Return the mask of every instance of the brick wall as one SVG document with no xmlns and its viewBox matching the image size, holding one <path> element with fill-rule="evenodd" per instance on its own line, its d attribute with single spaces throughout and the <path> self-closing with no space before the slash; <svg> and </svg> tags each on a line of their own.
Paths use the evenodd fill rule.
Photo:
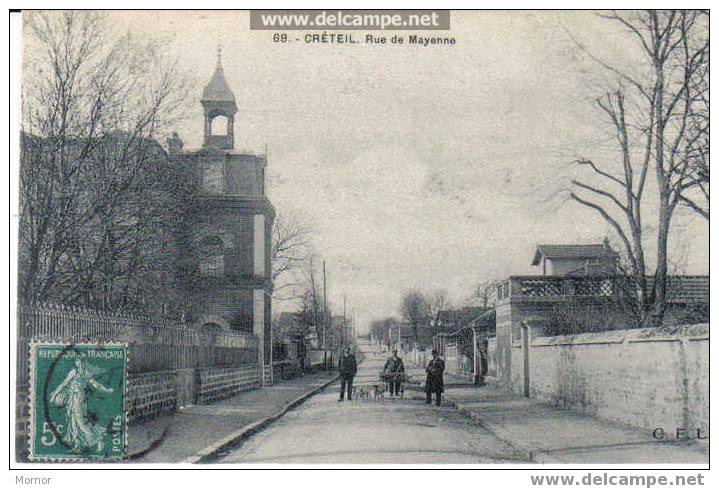
<svg viewBox="0 0 719 489">
<path fill-rule="evenodd" d="M 193 310 L 193 315 L 201 321 L 208 317 L 218 317 L 228 324 L 232 331 L 252 333 L 253 329 L 252 289 L 221 288 L 217 287 L 208 287 L 196 291 L 193 295 L 193 300 L 196 305 Z"/>
<path fill-rule="evenodd" d="M 230 195 L 245 196 L 258 196 L 263 194 L 263 176 L 262 169 L 266 163 L 264 156 L 260 156 L 245 154 L 232 154 L 227 155 L 226 180 L 227 185 L 226 190 L 226 194 Z"/>
<path fill-rule="evenodd" d="M 126 406 L 129 422 L 136 422 L 175 412 L 178 406 L 178 373 L 168 371 L 129 375 L 128 381 Z"/>
<path fill-rule="evenodd" d="M 574 335 L 532 338 L 529 350 L 530 396 L 560 407 L 650 430 L 661 427 L 670 433 L 681 427 L 693 432 L 700 429 L 708 433 L 709 371 L 709 338 L 708 325 L 695 325 L 670 333 L 665 333 L 652 329 L 638 329 Z M 522 392 L 524 375 L 524 355 L 520 340 L 512 344 L 512 386 L 516 392 Z"/>
<path fill-rule="evenodd" d="M 256 365 L 239 367 L 199 369 L 197 372 L 197 383 L 196 404 L 203 404 L 227 398 L 244 391 L 260 387 L 262 386 L 261 369 Z"/>
<path fill-rule="evenodd" d="M 16 413 L 15 434 L 16 438 L 23 440 L 22 446 L 27 438 L 27 434 L 30 427 L 29 418 L 30 420 L 30 408 L 29 391 L 26 387 L 18 386 L 16 393 Z"/>
<path fill-rule="evenodd" d="M 263 386 L 268 387 L 273 385 L 274 375 L 274 366 L 266 365 L 265 364 Z"/>
</svg>

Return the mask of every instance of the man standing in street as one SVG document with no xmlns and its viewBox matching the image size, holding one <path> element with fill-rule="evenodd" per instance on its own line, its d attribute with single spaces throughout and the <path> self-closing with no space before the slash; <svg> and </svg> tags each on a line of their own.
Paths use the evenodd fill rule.
<svg viewBox="0 0 719 489">
<path fill-rule="evenodd" d="M 383 371 L 384 377 L 387 381 L 389 385 L 390 396 L 399 396 L 401 391 L 401 386 L 405 370 L 402 359 L 398 355 L 397 349 L 393 349 L 392 355 L 385 364 Z"/>
<path fill-rule="evenodd" d="M 347 389 L 347 394 L 348 400 L 352 400 L 352 389 L 353 379 L 356 374 L 357 368 L 357 364 L 355 356 L 351 351 L 350 347 L 347 347 L 344 352 L 340 357 L 339 362 L 339 372 L 341 384 L 339 402 L 344 401 L 345 389 Z"/>
<path fill-rule="evenodd" d="M 440 359 L 436 350 L 432 350 L 432 359 L 427 366 L 426 371 L 427 373 L 425 391 L 426 389 L 426 403 L 431 405 L 433 392 L 436 396 L 436 405 L 441 406 L 441 395 L 443 391 L 443 374 L 445 365 L 442 359 Z"/>
</svg>

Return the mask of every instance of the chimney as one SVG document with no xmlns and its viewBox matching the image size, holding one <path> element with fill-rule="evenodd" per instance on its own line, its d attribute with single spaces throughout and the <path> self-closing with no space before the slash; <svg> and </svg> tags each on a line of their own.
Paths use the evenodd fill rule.
<svg viewBox="0 0 719 489">
<path fill-rule="evenodd" d="M 176 132 L 173 132 L 170 138 L 167 139 L 167 143 L 168 153 L 172 156 L 176 155 L 180 153 L 183 147 L 183 143 Z"/>
<path fill-rule="evenodd" d="M 609 254 L 611 251 L 611 249 L 608 237 L 605 236 L 603 242 L 605 254 Z"/>
</svg>

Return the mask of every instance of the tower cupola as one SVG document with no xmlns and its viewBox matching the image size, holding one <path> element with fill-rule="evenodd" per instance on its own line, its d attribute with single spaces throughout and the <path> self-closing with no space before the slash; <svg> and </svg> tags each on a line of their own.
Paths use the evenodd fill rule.
<svg viewBox="0 0 719 489">
<path fill-rule="evenodd" d="M 204 111 L 204 147 L 225 150 L 234 149 L 234 116 L 237 111 L 237 107 L 234 96 L 227 83 L 222 65 L 221 49 L 218 48 L 217 62 L 214 74 L 204 89 L 201 101 Z M 226 129 L 225 134 L 216 134 L 213 130 L 213 122 L 218 116 L 226 119 Z"/>
</svg>

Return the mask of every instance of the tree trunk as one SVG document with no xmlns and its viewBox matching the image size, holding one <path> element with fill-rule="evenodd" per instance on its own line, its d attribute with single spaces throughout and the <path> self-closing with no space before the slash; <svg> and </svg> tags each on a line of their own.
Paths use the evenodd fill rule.
<svg viewBox="0 0 719 489">
<path fill-rule="evenodd" d="M 654 327 L 662 327 L 666 309 L 667 289 L 667 264 L 668 234 L 671 220 L 672 208 L 669 202 L 669 198 L 666 192 L 662 192 L 660 199 L 659 226 L 657 240 L 657 263 L 655 275 L 653 301 L 651 315 L 651 325 Z"/>
</svg>

